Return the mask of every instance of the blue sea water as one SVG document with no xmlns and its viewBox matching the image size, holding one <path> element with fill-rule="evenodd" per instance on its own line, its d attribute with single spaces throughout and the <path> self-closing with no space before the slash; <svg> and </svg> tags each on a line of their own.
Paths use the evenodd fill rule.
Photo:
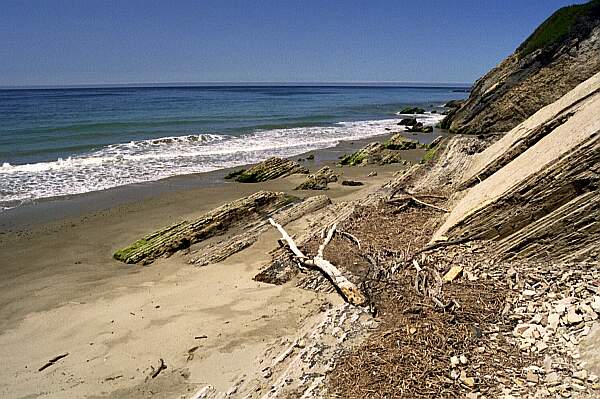
<svg viewBox="0 0 600 399">
<path fill-rule="evenodd" d="M 417 105 L 438 112 L 445 101 L 465 97 L 464 87 L 340 86 L 191 86 L 187 87 L 117 87 L 46 89 L 0 89 L 0 206 L 9 207 L 24 201 L 100 190 L 122 185 L 155 180 L 177 175 L 203 172 L 260 161 L 270 156 L 293 156 L 310 150 L 334 146 L 341 140 L 359 139 L 382 134 L 403 116 L 397 114 L 402 107 Z M 423 116 L 425 123 L 436 123 L 436 114 L 427 114 Z"/>
</svg>

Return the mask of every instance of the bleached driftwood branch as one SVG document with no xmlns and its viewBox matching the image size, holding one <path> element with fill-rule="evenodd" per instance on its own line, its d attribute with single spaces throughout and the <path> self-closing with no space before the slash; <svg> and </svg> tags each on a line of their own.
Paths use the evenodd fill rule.
<svg viewBox="0 0 600 399">
<path fill-rule="evenodd" d="M 269 221 L 280 233 L 294 255 L 306 266 L 318 269 L 326 275 L 342 295 L 347 302 L 357 306 L 363 305 L 366 301 L 365 297 L 356 286 L 345 277 L 338 268 L 324 258 L 324 250 L 331 240 L 335 232 L 336 228 L 335 224 L 330 228 L 325 239 L 319 248 L 316 256 L 312 259 L 310 259 L 300 251 L 293 239 L 289 235 L 282 226 L 270 218 Z"/>
</svg>

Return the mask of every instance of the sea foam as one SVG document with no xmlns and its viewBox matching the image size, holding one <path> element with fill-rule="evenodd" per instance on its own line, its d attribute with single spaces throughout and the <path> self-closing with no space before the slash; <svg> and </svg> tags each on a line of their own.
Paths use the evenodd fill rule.
<svg viewBox="0 0 600 399">
<path fill-rule="evenodd" d="M 109 145 L 96 151 L 53 161 L 19 165 L 3 163 L 0 169 L 0 203 L 5 209 L 26 201 L 96 191 L 129 184 L 153 181 L 173 176 L 205 172 L 258 162 L 270 156 L 290 157 L 312 150 L 332 147 L 344 140 L 357 140 L 384 134 L 390 129 L 398 130 L 397 119 L 342 122 L 329 126 L 289 128 L 258 131 L 240 136 L 232 136 L 216 134 L 198 134 L 169 137 Z M 435 114 L 416 115 L 425 124 L 436 124 L 441 117 Z"/>
</svg>

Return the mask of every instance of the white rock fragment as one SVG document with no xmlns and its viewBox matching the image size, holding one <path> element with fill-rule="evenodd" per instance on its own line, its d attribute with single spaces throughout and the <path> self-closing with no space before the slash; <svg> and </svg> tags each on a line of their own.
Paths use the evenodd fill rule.
<svg viewBox="0 0 600 399">
<path fill-rule="evenodd" d="M 575 378 L 583 382 L 584 382 L 587 380 L 588 376 L 588 372 L 585 370 L 580 370 L 573 373 L 573 378 Z"/>
<path fill-rule="evenodd" d="M 574 308 L 571 308 L 567 314 L 567 315 L 566 319 L 569 324 L 575 324 L 579 323 L 583 321 L 583 319 L 581 315 L 577 314 Z"/>
<path fill-rule="evenodd" d="M 451 366 L 451 367 L 455 368 L 456 367 L 460 364 L 460 361 L 458 356 L 453 356 L 450 358 Z"/>
</svg>

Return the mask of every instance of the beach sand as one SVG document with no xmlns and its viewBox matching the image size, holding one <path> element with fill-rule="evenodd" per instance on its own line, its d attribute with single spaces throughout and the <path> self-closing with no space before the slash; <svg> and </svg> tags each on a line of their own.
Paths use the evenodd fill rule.
<svg viewBox="0 0 600 399">
<path fill-rule="evenodd" d="M 188 397 L 207 383 L 224 390 L 240 375 L 260 367 L 260 358 L 269 344 L 290 338 L 303 322 L 326 303 L 340 303 L 338 295 L 311 292 L 288 285 L 278 286 L 255 282 L 251 279 L 269 259 L 268 251 L 276 247 L 277 233 L 274 229 L 263 235 L 256 244 L 221 263 L 199 268 L 188 264 L 183 253 L 158 260 L 149 266 L 127 265 L 111 259 L 115 250 L 158 228 L 183 219 L 190 219 L 226 202 L 260 190 L 284 191 L 297 195 L 327 194 L 334 202 L 359 198 L 392 178 L 404 165 L 340 168 L 344 179 L 360 180 L 366 184 L 360 187 L 345 187 L 335 183 L 325 192 L 299 192 L 291 190 L 305 178 L 301 174 L 260 184 L 222 183 L 223 171 L 203 175 L 172 178 L 144 187 L 117 189 L 41 204 L 38 210 L 3 218 L 0 246 L 0 350 L 3 366 L 0 370 L 0 396 L 14 398 L 52 397 L 57 398 L 106 396 L 117 397 Z M 315 160 L 306 164 L 312 171 L 365 143 L 341 143 L 337 148 L 315 152 Z M 292 233 L 301 231 L 308 221 L 304 217 L 286 227 Z M 167 366 L 155 380 L 150 377 L 159 364 L 161 358 Z M 44 371 L 38 371 L 48 360 L 69 353 Z M 419 150 L 406 154 L 416 160 L 423 152 Z M 378 176 L 366 177 L 375 169 Z"/>
</svg>

